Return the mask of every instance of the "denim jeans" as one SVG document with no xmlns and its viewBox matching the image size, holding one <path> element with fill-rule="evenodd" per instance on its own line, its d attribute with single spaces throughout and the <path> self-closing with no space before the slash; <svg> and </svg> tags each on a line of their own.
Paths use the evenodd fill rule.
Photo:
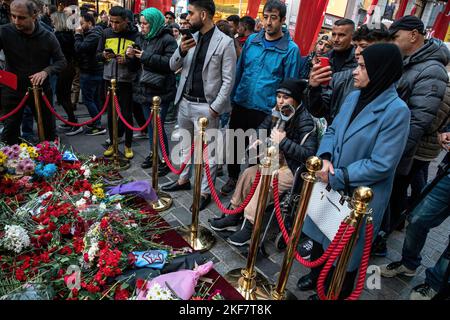
<svg viewBox="0 0 450 320">
<path fill-rule="evenodd" d="M 435 291 L 439 291 L 443 284 L 444 277 L 450 262 L 450 250 L 448 246 L 442 254 L 434 266 L 426 269 L 426 277 L 425 282 L 432 287 Z M 449 245 L 450 247 L 450 242 Z"/>
<path fill-rule="evenodd" d="M 421 263 L 421 258 L 420 253 L 424 246 L 428 234 L 431 229 L 440 225 L 450 214 L 450 199 L 449 195 L 450 185 L 450 174 L 440 180 L 431 191 L 411 213 L 408 218 L 409 224 L 407 228 L 402 253 L 402 264 L 409 269 L 417 269 Z M 426 282 L 430 281 L 429 285 L 436 285 L 443 276 L 442 267 L 445 273 L 446 265 L 444 269 L 443 266 L 449 262 L 440 260 L 447 260 L 441 257 L 434 268 L 427 269 L 426 274 Z"/>
<path fill-rule="evenodd" d="M 166 118 L 169 106 L 167 102 L 162 100 L 161 102 L 160 109 L 160 117 L 162 125 L 163 133 L 163 140 L 166 148 L 167 154 L 170 157 L 169 147 L 167 135 L 165 129 L 164 122 Z M 152 150 L 153 142 L 153 128 L 152 123 L 149 124 L 148 129 L 149 145 L 150 143 L 150 150 Z M 144 113 L 145 119 L 147 120 L 150 114 L 150 109 L 146 104 L 145 106 L 141 106 Z M 158 150 L 158 152 L 161 156 L 161 150 Z"/>
<path fill-rule="evenodd" d="M 94 118 L 101 110 L 102 106 L 100 105 L 100 101 L 101 87 L 103 79 L 101 74 L 96 75 L 81 73 L 80 76 L 80 87 L 82 92 L 82 96 L 83 102 L 86 106 L 91 117 Z M 97 127 L 101 127 L 101 119 L 98 119 L 93 125 Z"/>
<path fill-rule="evenodd" d="M 21 128 L 22 132 L 22 137 L 26 140 L 34 136 L 34 129 L 33 131 L 34 123 L 34 119 L 32 111 L 30 106 L 26 105 L 24 108 Z"/>
</svg>

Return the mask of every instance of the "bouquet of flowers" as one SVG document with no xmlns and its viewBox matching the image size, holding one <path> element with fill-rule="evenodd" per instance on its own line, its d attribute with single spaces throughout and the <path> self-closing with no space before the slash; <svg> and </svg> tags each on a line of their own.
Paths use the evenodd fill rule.
<svg viewBox="0 0 450 320">
<path fill-rule="evenodd" d="M 112 165 L 103 162 L 99 163 L 90 157 L 84 161 L 63 161 L 61 149 L 56 145 L 45 142 L 35 147 L 28 146 L 24 144 L 0 148 L 0 167 L 4 169 L 0 174 L 0 263 L 0 297 L 6 298 L 27 297 L 53 299 L 128 299 L 132 292 L 128 285 L 114 279 L 126 270 L 134 267 L 134 255 L 130 252 L 142 250 L 163 249 L 171 252 L 172 248 L 155 242 L 161 233 L 167 231 L 169 227 L 161 227 L 162 220 L 157 214 L 149 218 L 149 211 L 133 204 L 132 197 L 119 195 L 109 196 L 106 191 L 102 173 L 112 171 Z M 33 169 L 19 167 L 19 162 L 27 159 L 33 162 Z"/>
</svg>

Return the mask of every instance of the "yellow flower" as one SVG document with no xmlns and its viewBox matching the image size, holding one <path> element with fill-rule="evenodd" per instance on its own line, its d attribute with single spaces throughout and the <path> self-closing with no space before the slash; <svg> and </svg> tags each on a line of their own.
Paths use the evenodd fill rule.
<svg viewBox="0 0 450 320">
<path fill-rule="evenodd" d="M 6 163 L 7 159 L 7 157 L 4 153 L 0 151 L 0 165 L 4 165 L 2 164 Z"/>
<path fill-rule="evenodd" d="M 28 145 L 25 143 L 21 143 L 20 146 L 21 149 L 28 149 Z"/>
</svg>

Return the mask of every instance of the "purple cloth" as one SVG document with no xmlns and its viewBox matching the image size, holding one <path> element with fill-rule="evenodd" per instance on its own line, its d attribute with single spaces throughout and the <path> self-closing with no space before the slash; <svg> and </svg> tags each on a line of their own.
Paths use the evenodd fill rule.
<svg viewBox="0 0 450 320">
<path fill-rule="evenodd" d="M 156 201 L 158 198 L 156 193 L 148 181 L 142 180 L 141 181 L 137 181 L 119 185 L 115 187 L 110 188 L 108 192 L 111 195 L 119 194 L 122 195 L 127 195 L 134 194 L 146 200 L 151 201 Z"/>
</svg>

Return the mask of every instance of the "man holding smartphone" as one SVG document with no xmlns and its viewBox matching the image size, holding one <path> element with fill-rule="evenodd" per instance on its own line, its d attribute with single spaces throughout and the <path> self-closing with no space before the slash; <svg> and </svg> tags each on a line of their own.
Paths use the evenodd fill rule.
<svg viewBox="0 0 450 320">
<path fill-rule="evenodd" d="M 109 88 L 111 79 L 117 79 L 117 94 L 122 113 L 128 124 L 133 122 L 132 108 L 133 104 L 132 97 L 132 81 L 134 80 L 139 64 L 133 62 L 126 57 L 126 51 L 128 47 L 133 45 L 138 35 L 138 30 L 131 25 L 126 11 L 123 7 L 117 6 L 113 6 L 109 12 L 111 27 L 104 30 L 97 49 L 97 58 L 104 63 L 103 79 L 105 80 L 105 88 Z M 127 159 L 132 159 L 134 155 L 131 148 L 133 136 L 133 132 L 129 129 L 119 120 L 119 137 L 125 132 L 125 150 L 124 154 Z M 110 145 L 104 153 L 104 156 L 108 157 L 112 156 L 114 151 L 112 144 L 113 139 L 112 134 L 112 113 L 110 104 L 108 111 L 108 127 L 110 139 Z"/>
<path fill-rule="evenodd" d="M 236 55 L 232 39 L 224 34 L 214 25 L 213 18 L 215 11 L 215 3 L 211 0 L 193 0 L 189 3 L 187 19 L 191 26 L 192 38 L 187 34 L 182 36 L 181 44 L 170 60 L 170 68 L 174 72 L 183 67 L 181 77 L 174 104 L 179 104 L 178 124 L 180 128 L 190 131 L 192 140 L 198 129 L 198 118 L 207 117 L 209 121 L 208 128 L 219 129 L 219 115 L 231 110 L 230 97 L 234 82 L 236 66 Z M 187 190 L 191 188 L 189 178 L 192 171 L 186 168 L 177 181 L 161 188 L 166 191 Z M 201 189 L 202 195 L 200 210 L 204 209 L 211 201 L 207 180 L 204 174 Z M 216 163 L 215 158 L 209 159 L 211 172 L 214 180 L 216 175 Z M 188 154 L 190 150 L 183 150 L 184 155 Z"/>
</svg>

